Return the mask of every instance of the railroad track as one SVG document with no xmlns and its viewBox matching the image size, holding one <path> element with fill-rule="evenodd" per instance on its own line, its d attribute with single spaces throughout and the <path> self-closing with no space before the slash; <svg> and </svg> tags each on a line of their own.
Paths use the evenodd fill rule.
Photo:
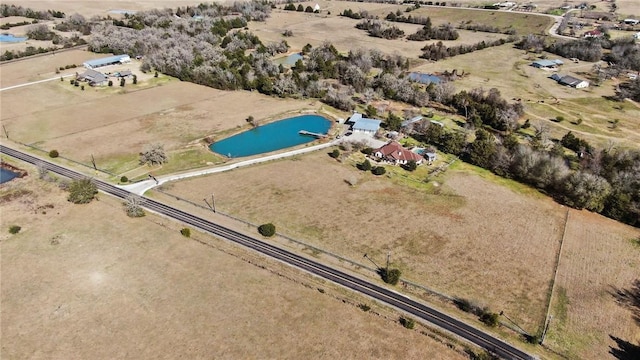
<svg viewBox="0 0 640 360">
<path fill-rule="evenodd" d="M 174 208 L 146 197 L 142 206 L 152 211 L 181 222 L 225 240 L 231 241 L 263 254 L 340 285 L 398 309 L 424 321 L 428 322 L 498 355 L 506 359 L 523 360 L 533 360 L 535 357 L 497 338 L 461 321 L 393 291 L 370 282 L 353 276 L 246 235 L 199 217 Z M 0 153 L 25 161 L 71 179 L 87 178 L 85 175 L 22 152 L 0 145 Z M 122 199 L 135 194 L 100 180 L 94 179 L 95 184 L 100 191 Z"/>
</svg>

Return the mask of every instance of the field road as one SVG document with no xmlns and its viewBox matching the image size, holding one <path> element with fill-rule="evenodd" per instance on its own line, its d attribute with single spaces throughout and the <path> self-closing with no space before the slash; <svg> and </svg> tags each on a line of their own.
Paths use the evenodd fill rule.
<svg viewBox="0 0 640 360">
<path fill-rule="evenodd" d="M 375 300 L 393 307 L 414 317 L 441 328 L 469 342 L 495 353 L 499 356 L 508 359 L 521 360 L 532 360 L 537 358 L 497 338 L 459 320 L 438 311 L 424 304 L 411 299 L 387 288 L 342 272 L 330 267 L 287 251 L 253 237 L 240 233 L 207 220 L 171 207 L 151 199 L 145 198 L 142 206 L 149 210 L 225 240 L 230 241 L 248 248 L 319 277 L 323 278 L 353 291 L 358 292 Z M 0 145 L 0 153 L 40 166 L 47 170 L 72 179 L 86 178 L 83 174 L 52 163 L 46 160 Z M 123 199 L 133 194 L 123 189 L 96 179 L 94 181 L 99 190 L 107 194 Z"/>
<path fill-rule="evenodd" d="M 55 80 L 59 80 L 61 77 L 64 78 L 68 77 L 75 76 L 75 74 L 67 74 L 69 75 L 64 75 L 57 77 L 42 80 L 16 85 L 3 88 L 0 88 L 0 92 L 17 88 L 33 85 L 37 84 L 51 81 Z"/>
</svg>

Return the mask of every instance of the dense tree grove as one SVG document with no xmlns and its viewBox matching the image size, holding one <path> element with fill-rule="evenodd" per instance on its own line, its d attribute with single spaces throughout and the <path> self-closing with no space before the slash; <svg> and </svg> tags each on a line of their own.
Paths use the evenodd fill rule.
<svg viewBox="0 0 640 360">
<path fill-rule="evenodd" d="M 505 39 L 500 39 L 492 41 L 482 41 L 478 43 L 470 45 L 460 45 L 451 47 L 447 47 L 440 41 L 435 44 L 431 44 L 427 45 L 420 50 L 424 51 L 420 57 L 429 60 L 437 61 L 451 57 L 484 49 L 488 47 L 499 46 L 509 42 L 515 41 L 517 37 L 510 36 Z"/>
<path fill-rule="evenodd" d="M 500 93 L 497 89 L 493 88 L 488 91 L 480 88 L 469 91 L 462 91 L 452 96 L 449 104 L 455 107 L 461 115 L 464 115 L 468 122 L 473 126 L 478 127 L 484 124 L 501 131 L 510 130 L 515 130 L 518 126 L 518 120 L 524 113 L 523 105 L 519 102 L 512 104 L 503 99 Z"/>
<path fill-rule="evenodd" d="M 459 36 L 458 32 L 454 29 L 452 25 L 448 24 L 443 24 L 436 28 L 431 25 L 431 21 L 428 16 L 422 28 L 415 33 L 408 36 L 407 37 L 408 40 L 419 41 L 423 41 L 435 39 L 440 40 L 457 40 Z"/>
<path fill-rule="evenodd" d="M 381 21 L 373 19 L 365 19 L 356 24 L 356 28 L 362 30 L 366 30 L 370 36 L 382 38 L 387 39 L 396 39 L 404 36 L 404 31 L 395 26 L 387 24 Z"/>
<path fill-rule="evenodd" d="M 41 11 L 34 10 L 30 8 L 25 8 L 21 6 L 12 5 L 6 4 L 0 4 L 0 13 L 1 17 L 20 16 L 40 20 L 48 20 L 54 18 L 64 18 L 65 14 L 62 12 L 53 10 Z"/>
<path fill-rule="evenodd" d="M 617 92 L 617 97 L 621 100 L 628 98 L 638 102 L 640 102 L 640 78 L 635 79 L 637 80 L 628 81 L 620 84 L 617 89 L 616 94 Z"/>
<path fill-rule="evenodd" d="M 600 39 L 590 38 L 592 39 L 581 39 L 573 41 L 561 42 L 556 42 L 546 47 L 545 50 L 552 53 L 559 55 L 566 58 L 576 58 L 585 61 L 595 62 L 601 59 L 603 54 Z"/>
</svg>

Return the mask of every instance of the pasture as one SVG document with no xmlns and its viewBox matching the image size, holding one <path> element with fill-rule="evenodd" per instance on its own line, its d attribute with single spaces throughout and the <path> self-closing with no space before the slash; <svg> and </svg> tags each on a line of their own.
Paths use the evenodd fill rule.
<svg viewBox="0 0 640 360">
<path fill-rule="evenodd" d="M 619 302 L 616 295 L 618 291 L 630 290 L 634 281 L 638 280 L 640 261 L 640 248 L 631 240 L 640 238 L 640 231 L 589 212 L 571 210 L 567 226 L 551 313 L 553 317 L 550 324 L 547 345 L 563 350 L 569 358 L 598 359 L 610 358 L 609 349 L 619 349 L 612 336 L 634 344 L 640 343 L 640 332 L 634 320 L 632 311 Z"/>
<path fill-rule="evenodd" d="M 119 175 L 125 174 L 132 178 L 151 170 L 159 174 L 180 171 L 214 164 L 223 160 L 209 151 L 202 139 L 208 135 L 215 139 L 249 127 L 245 119 L 251 115 L 260 123 L 287 116 L 292 113 L 320 108 L 320 102 L 273 98 L 250 92 L 221 91 L 162 76 L 158 78 L 140 76 L 141 82 L 134 86 L 130 79 L 125 87 L 86 87 L 85 91 L 70 85 L 68 79 L 60 82 L 53 70 L 58 66 L 68 62 L 81 63 L 86 52 L 79 50 L 47 57 L 48 65 L 35 65 L 39 72 L 51 69 L 49 74 L 44 73 L 27 75 L 30 63 L 40 64 L 41 60 L 37 58 L 2 65 L 2 74 L 21 74 L 8 77 L 9 84 L 15 84 L 20 81 L 54 78 L 54 80 L 2 92 L 0 115 L 13 140 L 32 145 L 47 151 L 57 149 L 62 156 L 88 165 L 93 154 L 98 167 Z M 172 157 L 165 168 L 138 168 L 138 153 L 154 143 L 163 144 Z M 122 65 L 137 71 L 136 62 Z M 119 67 L 107 67 L 101 71 L 116 71 Z M 79 71 L 71 68 L 62 75 Z M 52 59 L 63 54 L 63 60 Z M 96 56 L 86 56 L 85 60 Z"/>
<path fill-rule="evenodd" d="M 525 114 L 522 120 L 530 119 L 532 123 L 543 123 L 548 127 L 552 138 L 561 138 L 568 131 L 572 131 L 593 144 L 603 147 L 612 142 L 623 147 L 636 147 L 640 140 L 640 104 L 629 101 L 620 102 L 607 99 L 615 94 L 615 86 L 618 80 L 607 80 L 599 86 L 591 86 L 585 89 L 577 89 L 560 85 L 555 81 L 548 78 L 553 72 L 535 68 L 529 65 L 540 57 L 514 48 L 512 44 L 504 45 L 418 66 L 412 70 L 429 73 L 455 70 L 462 71 L 467 75 L 453 83 L 457 91 L 478 88 L 488 89 L 497 88 L 505 99 L 513 102 L 516 98 L 523 101 Z M 559 58 L 566 63 L 557 72 L 563 75 L 568 74 L 584 79 L 588 79 L 588 73 L 595 63 L 585 62 L 573 63 L 568 59 L 545 53 L 544 56 L 551 59 Z M 562 115 L 566 121 L 558 123 L 549 120 Z M 614 120 L 618 118 L 618 123 L 613 127 Z"/>
<path fill-rule="evenodd" d="M 405 181 L 402 177 L 379 177 L 358 171 L 350 162 L 338 163 L 323 152 L 293 158 L 169 184 L 165 187 L 168 193 L 199 203 L 212 193 L 216 194 L 216 207 L 221 211 L 257 224 L 273 222 L 281 233 L 358 262 L 363 262 L 362 256 L 366 253 L 381 264 L 390 250 L 393 265 L 401 268 L 407 279 L 450 295 L 473 300 L 497 310 L 503 309 L 523 324 L 535 328 L 543 317 L 545 296 L 564 220 L 564 210 L 550 200 L 527 196 L 470 173 L 465 165 L 445 177 L 439 187 L 426 187 L 420 182 Z M 513 187 L 526 192 L 527 188 L 512 182 Z M 356 179 L 357 185 L 352 187 L 345 180 Z"/>
<path fill-rule="evenodd" d="M 192 239 L 184 238 L 179 231 L 181 225 L 148 213 L 144 218 L 132 219 L 126 216 L 119 200 L 99 194 L 99 200 L 85 205 L 75 205 L 66 201 L 67 193 L 58 189 L 56 185 L 38 180 L 36 168 L 28 167 L 30 175 L 0 186 L 1 228 L 2 291 L 0 297 L 2 309 L 3 358 L 45 358 L 49 359 L 134 357 L 140 359 L 175 358 L 319 358 L 415 358 L 425 356 L 435 359 L 450 360 L 467 359 L 459 345 L 457 351 L 419 332 L 405 329 L 397 323 L 397 315 L 362 298 L 345 295 L 345 291 L 276 262 L 271 261 L 215 238 L 192 231 Z M 15 224 L 23 227 L 17 235 L 10 235 L 6 229 Z M 373 309 L 367 314 L 355 306 L 367 302 Z"/>
</svg>

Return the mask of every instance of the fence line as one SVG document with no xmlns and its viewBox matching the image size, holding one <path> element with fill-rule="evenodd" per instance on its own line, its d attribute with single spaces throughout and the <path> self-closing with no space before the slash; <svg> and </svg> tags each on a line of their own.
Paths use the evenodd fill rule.
<svg viewBox="0 0 640 360">
<path fill-rule="evenodd" d="M 97 168 L 95 168 L 91 165 L 85 164 L 81 162 L 72 159 L 59 155 L 58 157 L 65 160 L 88 168 L 95 171 L 98 171 L 111 176 L 115 176 L 116 175 L 106 170 L 95 167 Z M 31 144 L 27 144 L 17 141 L 14 140 L 12 141 L 22 145 L 41 152 L 48 154 L 49 152 L 36 146 Z"/>
<path fill-rule="evenodd" d="M 551 282 L 547 302 L 547 308 L 546 313 L 543 324 L 543 334 L 549 323 L 549 319 L 555 286 L 557 279 L 559 264 L 561 259 L 563 246 L 567 229 L 568 222 L 569 220 L 570 208 L 568 208 L 565 217 L 565 221 L 559 248 L 554 266 L 554 274 L 553 278 Z"/>
</svg>

